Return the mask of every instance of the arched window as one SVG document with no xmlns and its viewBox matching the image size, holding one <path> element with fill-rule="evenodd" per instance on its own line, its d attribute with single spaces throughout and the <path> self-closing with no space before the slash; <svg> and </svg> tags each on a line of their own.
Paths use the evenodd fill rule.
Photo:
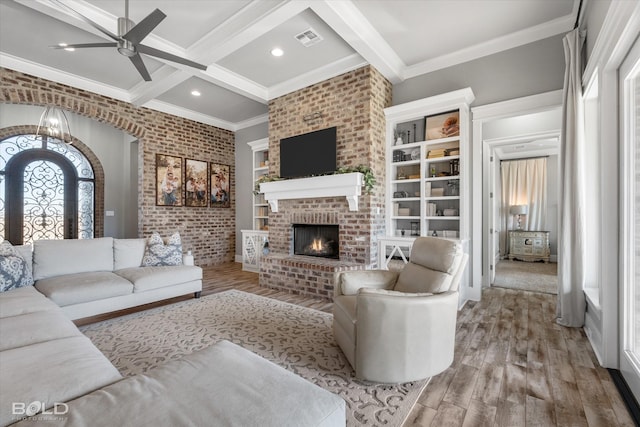
<svg viewBox="0 0 640 427">
<path fill-rule="evenodd" d="M 86 157 L 75 147 L 57 139 L 30 135 L 19 135 L 0 140 L 0 235 L 13 244 L 25 244 L 41 239 L 53 239 L 94 238 L 95 180 L 93 167 Z"/>
</svg>

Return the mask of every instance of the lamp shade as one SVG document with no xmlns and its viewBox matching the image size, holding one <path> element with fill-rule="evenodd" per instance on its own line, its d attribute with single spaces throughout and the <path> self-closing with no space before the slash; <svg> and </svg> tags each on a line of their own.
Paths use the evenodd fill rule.
<svg viewBox="0 0 640 427">
<path fill-rule="evenodd" d="M 509 212 L 512 215 L 526 215 L 528 212 L 528 206 L 526 205 L 515 205 L 510 207 Z"/>
</svg>

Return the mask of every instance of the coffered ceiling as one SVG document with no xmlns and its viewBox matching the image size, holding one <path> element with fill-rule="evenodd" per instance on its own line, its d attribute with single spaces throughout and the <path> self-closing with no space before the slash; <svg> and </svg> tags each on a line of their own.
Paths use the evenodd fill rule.
<svg viewBox="0 0 640 427">
<path fill-rule="evenodd" d="M 60 43 L 87 43 L 111 41 L 102 33 L 55 2 L 48 0 L 0 0 L 0 66 L 38 76 L 129 102 L 235 131 L 267 120 L 267 103 L 271 99 L 371 63 L 393 83 L 399 83 L 409 78 L 570 31 L 576 20 L 580 0 L 129 0 L 129 18 L 138 23 L 157 7 L 168 16 L 144 39 L 143 44 L 207 65 L 206 72 L 142 54 L 144 62 L 152 78 L 152 82 L 145 82 L 128 59 L 112 48 L 77 49 L 71 52 L 48 47 Z M 125 15 L 125 0 L 58 0 L 112 32 L 117 34 L 117 18 Z M 310 29 L 323 40 L 306 47 L 300 43 L 295 36 Z M 275 46 L 283 50 L 283 55 L 277 58 L 270 53 Z M 191 95 L 195 89 L 201 96 Z"/>
</svg>

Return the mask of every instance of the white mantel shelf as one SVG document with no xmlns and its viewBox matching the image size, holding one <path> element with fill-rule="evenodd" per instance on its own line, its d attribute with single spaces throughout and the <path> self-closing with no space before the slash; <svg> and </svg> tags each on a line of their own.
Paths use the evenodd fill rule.
<svg viewBox="0 0 640 427">
<path fill-rule="evenodd" d="M 260 192 L 263 193 L 271 208 L 272 212 L 278 212 L 278 200 L 302 199 L 324 197 L 346 197 L 350 211 L 358 211 L 358 198 L 361 194 L 364 178 L 363 173 L 355 172 L 356 173 L 339 174 L 287 180 L 267 182 L 260 184 Z"/>
</svg>

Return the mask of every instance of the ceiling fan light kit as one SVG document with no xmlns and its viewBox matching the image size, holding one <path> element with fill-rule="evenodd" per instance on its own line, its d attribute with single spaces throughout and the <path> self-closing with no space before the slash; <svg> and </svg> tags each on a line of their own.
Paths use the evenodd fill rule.
<svg viewBox="0 0 640 427">
<path fill-rule="evenodd" d="M 108 47 L 116 47 L 118 52 L 129 59 L 136 68 L 138 72 L 145 81 L 152 81 L 151 77 L 139 53 L 141 53 L 198 69 L 207 70 L 206 66 L 184 58 L 141 44 L 142 40 L 153 31 L 153 29 L 167 16 L 157 8 L 137 24 L 129 19 L 128 0 L 125 0 L 125 17 L 119 17 L 117 23 L 117 35 L 104 28 L 59 0 L 49 0 L 52 2 L 69 11 L 82 20 L 115 41 L 114 42 L 75 44 L 71 44 L 64 46 L 50 46 L 57 49 Z"/>
</svg>

